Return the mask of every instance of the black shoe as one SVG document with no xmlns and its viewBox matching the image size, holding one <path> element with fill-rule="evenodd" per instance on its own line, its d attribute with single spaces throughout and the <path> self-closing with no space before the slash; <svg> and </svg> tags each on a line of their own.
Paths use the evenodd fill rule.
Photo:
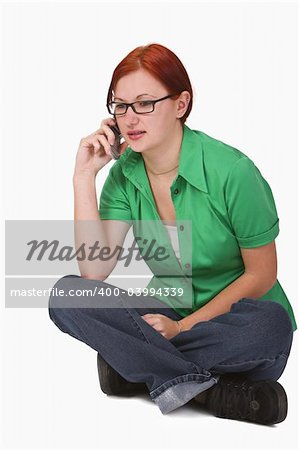
<svg viewBox="0 0 299 450">
<path fill-rule="evenodd" d="M 282 422 L 286 418 L 287 414 L 288 405 L 286 392 L 280 384 L 276 381 L 269 380 L 261 381 L 250 381 L 243 376 L 238 374 L 227 374 L 221 376 L 217 384 L 207 390 L 204 402 L 205 407 L 217 417 L 247 421 L 268 425 Z M 197 399 L 193 400 L 202 402 L 203 395 L 199 394 Z"/>
<path fill-rule="evenodd" d="M 131 395 L 136 393 L 147 392 L 148 394 L 148 389 L 146 383 L 133 383 L 126 380 L 101 357 L 99 353 L 97 355 L 97 363 L 99 379 L 101 389 L 105 394 L 110 395 Z"/>
</svg>

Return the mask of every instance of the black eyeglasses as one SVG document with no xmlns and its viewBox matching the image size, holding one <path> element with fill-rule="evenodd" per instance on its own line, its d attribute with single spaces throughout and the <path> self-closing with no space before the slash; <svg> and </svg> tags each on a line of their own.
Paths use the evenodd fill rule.
<svg viewBox="0 0 299 450">
<path fill-rule="evenodd" d="M 136 114 L 145 114 L 153 112 L 155 108 L 156 103 L 174 96 L 179 94 L 171 94 L 156 100 L 142 100 L 131 103 L 111 102 L 107 103 L 107 108 L 110 114 L 117 116 L 125 114 L 130 106 Z"/>
</svg>

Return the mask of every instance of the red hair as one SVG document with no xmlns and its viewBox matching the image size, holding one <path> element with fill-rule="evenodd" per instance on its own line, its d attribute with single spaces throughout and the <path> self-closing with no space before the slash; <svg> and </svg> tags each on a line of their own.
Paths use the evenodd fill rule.
<svg viewBox="0 0 299 450">
<path fill-rule="evenodd" d="M 184 115 L 180 119 L 181 123 L 184 124 L 191 111 L 193 102 L 193 92 L 190 80 L 187 71 L 178 57 L 169 49 L 159 44 L 154 43 L 144 46 L 140 46 L 131 51 L 117 66 L 113 73 L 107 96 L 107 103 L 112 102 L 115 87 L 120 78 L 141 68 L 146 70 L 166 87 L 170 95 L 171 93 L 178 94 L 177 98 L 182 91 L 188 91 L 190 95 L 190 99 L 188 107 Z"/>
</svg>

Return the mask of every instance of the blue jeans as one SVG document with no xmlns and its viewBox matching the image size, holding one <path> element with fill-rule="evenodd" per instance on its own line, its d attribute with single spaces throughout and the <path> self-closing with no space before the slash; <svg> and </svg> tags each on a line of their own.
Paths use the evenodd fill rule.
<svg viewBox="0 0 299 450">
<path fill-rule="evenodd" d="M 293 334 L 291 321 L 287 312 L 282 306 L 273 301 L 244 298 L 233 304 L 229 312 L 207 321 L 197 323 L 189 331 L 184 331 L 170 339 L 165 338 L 140 316 L 149 313 L 160 313 L 174 320 L 182 319 L 180 315 L 157 300 L 154 307 L 139 308 L 130 306 L 131 297 L 124 294 L 108 298 L 112 307 L 102 307 L 100 298 L 89 298 L 89 307 L 82 308 L 82 297 L 61 297 L 51 294 L 49 300 L 49 316 L 60 330 L 85 343 L 95 350 L 126 380 L 146 384 L 151 398 L 157 405 L 162 413 L 165 414 L 185 404 L 194 397 L 217 383 L 221 374 L 243 372 L 250 380 L 278 379 L 283 372 L 291 349 Z M 58 280 L 54 287 L 62 289 L 66 292 L 70 289 L 90 289 L 96 286 L 104 289 L 115 286 L 103 281 L 85 279 L 76 275 L 69 275 Z"/>
</svg>

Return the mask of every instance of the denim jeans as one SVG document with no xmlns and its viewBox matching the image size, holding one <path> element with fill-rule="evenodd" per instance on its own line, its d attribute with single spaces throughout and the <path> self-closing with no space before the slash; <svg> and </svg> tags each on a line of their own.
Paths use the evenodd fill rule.
<svg viewBox="0 0 299 450">
<path fill-rule="evenodd" d="M 233 304 L 229 312 L 216 317 L 208 321 L 198 322 L 190 330 L 182 332 L 170 339 L 164 337 L 140 316 L 147 313 L 159 313 L 177 321 L 182 317 L 175 311 L 156 300 L 155 307 L 131 307 L 132 298 L 125 294 L 109 297 L 109 308 L 101 306 L 101 299 L 94 297 L 88 301 L 88 307 L 82 307 L 82 298 L 51 294 L 49 300 L 49 314 L 51 319 L 60 330 L 85 343 L 99 353 L 122 377 L 131 382 L 146 383 L 151 398 L 157 405 L 163 415 L 185 404 L 198 394 L 213 386 L 224 373 L 244 373 L 250 380 L 278 379 L 283 372 L 291 349 L 293 334 L 291 321 L 287 312 L 281 305 L 273 301 L 244 298 Z M 68 275 L 58 280 L 54 287 L 62 289 L 66 292 L 70 289 L 90 289 L 96 286 L 104 289 L 115 286 L 103 281 L 85 279 L 76 275 Z"/>
</svg>

